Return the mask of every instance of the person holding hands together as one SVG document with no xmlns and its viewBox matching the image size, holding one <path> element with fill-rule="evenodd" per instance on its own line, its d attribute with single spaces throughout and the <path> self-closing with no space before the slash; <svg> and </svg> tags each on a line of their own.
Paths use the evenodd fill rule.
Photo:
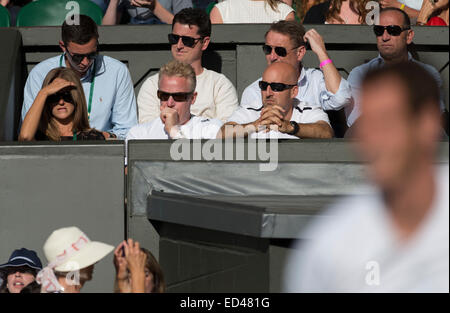
<svg viewBox="0 0 450 313">
<path fill-rule="evenodd" d="M 120 243 L 114 251 L 114 263 L 116 270 L 116 277 L 115 292 L 126 293 L 163 293 L 165 290 L 165 286 L 163 273 L 158 263 L 152 254 L 148 250 L 141 248 L 139 243 L 131 238 Z"/>
<path fill-rule="evenodd" d="M 263 101 L 262 107 L 258 109 L 248 108 L 240 108 L 233 114 L 225 125 L 221 129 L 218 138 L 228 138 L 249 137 L 255 139 L 259 139 L 268 138 L 273 139 L 284 138 L 288 139 L 309 138 L 329 138 L 333 137 L 333 131 L 329 124 L 327 114 L 318 106 L 312 107 L 308 103 L 302 102 L 298 103 L 296 97 L 298 92 L 297 79 L 297 72 L 295 68 L 289 64 L 280 62 L 271 64 L 264 72 L 262 79 L 259 83 Z"/>
</svg>

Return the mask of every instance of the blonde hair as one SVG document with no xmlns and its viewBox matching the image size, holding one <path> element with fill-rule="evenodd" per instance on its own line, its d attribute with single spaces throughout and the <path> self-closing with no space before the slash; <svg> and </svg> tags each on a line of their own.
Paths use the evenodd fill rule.
<svg viewBox="0 0 450 313">
<path fill-rule="evenodd" d="M 159 84 L 163 76 L 170 77 L 183 77 L 190 81 L 191 89 L 192 93 L 196 87 L 196 77 L 195 72 L 191 65 L 187 64 L 181 62 L 176 60 L 173 60 L 168 63 L 164 65 L 160 68 L 159 75 L 159 79 L 158 84 Z"/>
<path fill-rule="evenodd" d="M 84 92 L 78 75 L 70 68 L 59 67 L 51 70 L 45 78 L 43 83 L 42 88 L 52 83 L 57 78 L 61 78 L 75 84 L 75 88 L 70 89 L 70 94 L 73 100 L 74 110 L 73 115 L 73 131 L 85 131 L 90 129 L 87 112 L 87 107 Z M 39 124 L 39 130 L 47 136 L 51 140 L 56 141 L 60 141 L 61 139 L 60 133 L 52 113 L 52 106 L 47 100 Z"/>
</svg>

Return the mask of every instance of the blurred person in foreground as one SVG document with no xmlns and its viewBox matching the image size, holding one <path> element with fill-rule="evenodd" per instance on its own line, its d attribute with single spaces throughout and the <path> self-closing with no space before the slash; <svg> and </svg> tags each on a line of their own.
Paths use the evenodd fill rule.
<svg viewBox="0 0 450 313">
<path fill-rule="evenodd" d="M 285 275 L 285 290 L 289 292 L 449 292 L 449 188 L 448 163 L 439 167 L 435 166 L 437 143 L 440 133 L 439 89 L 436 82 L 426 69 L 412 61 L 385 67 L 369 72 L 362 82 L 361 105 L 362 109 L 361 122 L 356 129 L 358 141 L 356 145 L 364 160 L 368 162 L 368 174 L 374 185 L 363 195 L 343 199 L 328 212 L 329 220 L 322 222 L 313 222 L 303 235 L 311 240 L 300 244 L 299 248 L 290 258 Z"/>
<path fill-rule="evenodd" d="M 120 243 L 114 251 L 114 265 L 116 269 L 115 292 L 126 293 L 165 293 L 165 285 L 163 272 L 159 264 L 151 252 L 144 248 L 141 248 L 139 242 L 129 239 Z"/>
</svg>

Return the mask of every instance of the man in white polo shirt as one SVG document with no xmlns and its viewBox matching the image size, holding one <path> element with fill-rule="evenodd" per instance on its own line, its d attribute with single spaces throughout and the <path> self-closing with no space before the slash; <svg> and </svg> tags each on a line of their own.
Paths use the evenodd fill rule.
<svg viewBox="0 0 450 313">
<path fill-rule="evenodd" d="M 262 105 L 258 108 L 248 107 L 239 109 L 233 114 L 225 125 L 221 127 L 221 132 L 217 137 L 224 138 L 246 137 L 255 138 L 290 138 L 294 139 L 303 138 L 329 138 L 333 137 L 333 131 L 329 123 L 327 115 L 319 105 L 311 105 L 305 102 L 299 102 L 296 98 L 298 91 L 297 79 L 298 75 L 296 68 L 289 64 L 278 62 L 272 64 L 264 71 L 262 79 L 259 83 L 262 99 Z"/>
<path fill-rule="evenodd" d="M 305 101 L 310 104 L 322 106 L 322 110 L 337 111 L 345 107 L 351 101 L 351 92 L 349 84 L 339 73 L 329 56 L 326 50 L 322 37 L 316 30 L 312 29 L 306 32 L 302 25 L 294 21 L 279 21 L 271 25 L 265 36 L 265 42 L 263 49 L 266 59 L 268 65 L 279 62 L 288 63 L 297 68 L 298 74 L 297 82 L 299 91 L 297 97 L 299 101 Z M 258 86 L 260 78 L 247 87 L 243 92 L 240 105 L 242 107 L 258 107 L 261 100 L 261 95 Z M 310 45 L 312 50 L 318 58 L 320 70 L 303 67 L 302 61 L 306 53 L 306 42 Z"/>
<path fill-rule="evenodd" d="M 225 122 L 231 115 L 238 106 L 238 99 L 236 90 L 232 83 L 223 74 L 207 69 L 202 66 L 202 55 L 209 45 L 211 33 L 211 23 L 208 15 L 202 9 L 185 8 L 175 15 L 172 26 L 172 33 L 167 36 L 171 45 L 171 51 L 174 59 L 192 66 L 195 71 L 197 83 L 197 90 L 198 94 L 196 102 L 191 106 L 191 113 L 197 116 L 201 116 L 207 118 L 216 118 Z M 157 97 L 158 81 L 158 74 L 150 77 L 145 81 L 140 90 L 137 98 L 138 108 L 139 123 L 144 123 L 158 117 L 160 113 L 159 108 L 159 101 Z"/>
<path fill-rule="evenodd" d="M 211 139 L 215 138 L 222 124 L 220 120 L 194 116 L 191 113 L 191 105 L 196 101 L 197 95 L 195 91 L 196 85 L 196 77 L 194 69 L 190 65 L 174 60 L 161 67 L 158 78 L 159 76 L 157 95 L 160 100 L 160 116 L 151 121 L 134 126 L 128 133 L 127 140 L 132 139 L 178 139 L 182 138 L 191 139 Z"/>
</svg>

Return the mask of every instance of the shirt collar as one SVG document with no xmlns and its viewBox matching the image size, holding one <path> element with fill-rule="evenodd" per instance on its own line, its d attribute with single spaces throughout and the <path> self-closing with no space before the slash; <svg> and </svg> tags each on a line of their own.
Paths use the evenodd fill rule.
<svg viewBox="0 0 450 313">
<path fill-rule="evenodd" d="M 83 82 L 88 82 L 92 80 L 92 76 L 94 67 L 94 63 L 96 67 L 96 76 L 97 76 L 103 66 L 103 58 L 102 58 L 98 55 L 96 58 L 96 59 L 90 67 L 84 76 L 80 78 L 80 81 Z M 63 59 L 62 66 L 64 67 L 68 67 L 66 66 L 65 57 L 63 53 Z"/>
<path fill-rule="evenodd" d="M 307 81 L 306 72 L 303 66 L 300 74 L 300 77 L 298 82 L 298 86 L 301 87 L 307 84 Z"/>
<path fill-rule="evenodd" d="M 300 75 L 300 77 L 298 83 L 298 91 L 300 94 L 300 98 L 303 99 L 305 98 L 308 87 L 308 81 L 305 68 L 303 66 Z"/>
<path fill-rule="evenodd" d="M 384 65 L 385 62 L 383 58 L 379 53 L 377 58 L 376 58 L 380 65 Z M 410 52 L 408 52 L 408 61 L 412 61 L 413 60 L 412 56 Z"/>
</svg>

